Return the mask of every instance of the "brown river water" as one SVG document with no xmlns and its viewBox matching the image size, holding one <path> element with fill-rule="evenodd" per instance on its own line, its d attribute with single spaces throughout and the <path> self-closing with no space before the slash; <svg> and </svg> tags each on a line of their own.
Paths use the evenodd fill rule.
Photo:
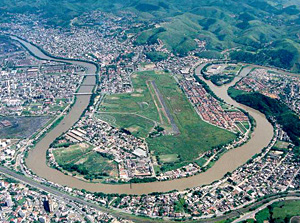
<svg viewBox="0 0 300 223">
<path fill-rule="evenodd" d="M 77 99 L 71 110 L 56 127 L 46 134 L 46 136 L 38 142 L 35 148 L 30 151 L 25 164 L 38 176 L 61 185 L 67 186 L 73 188 L 84 189 L 93 192 L 116 193 L 123 194 L 147 194 L 153 192 L 165 192 L 173 190 L 185 190 L 183 189 L 209 184 L 223 177 L 227 172 L 231 172 L 244 163 L 257 153 L 260 153 L 263 148 L 266 147 L 271 140 L 273 135 L 273 128 L 262 113 L 248 107 L 240 104 L 230 98 L 227 93 L 227 88 L 235 84 L 242 76 L 247 75 L 252 67 L 248 67 L 243 69 L 240 75 L 231 83 L 222 87 L 218 87 L 207 81 L 206 82 L 216 95 L 228 103 L 245 110 L 256 120 L 256 127 L 250 140 L 245 144 L 237 148 L 231 150 L 226 153 L 207 171 L 191 177 L 168 181 L 134 184 L 130 188 L 130 184 L 118 184 L 114 185 L 99 183 L 91 183 L 80 180 L 71 176 L 68 176 L 57 170 L 49 167 L 46 163 L 46 152 L 52 142 L 64 132 L 74 125 L 88 105 L 90 99 L 90 95 L 83 95 L 77 96 Z M 42 59 L 62 62 L 66 62 L 86 67 L 89 74 L 96 73 L 96 66 L 90 63 L 64 59 L 57 59 L 46 55 L 35 46 L 22 40 L 12 37 L 20 42 L 34 55 Z M 83 80 L 83 85 L 96 85 L 96 80 L 95 76 L 88 76 Z M 81 86 L 78 92 L 91 92 L 94 86 Z M 204 65 L 200 65 L 196 70 L 196 74 L 200 72 Z"/>
</svg>

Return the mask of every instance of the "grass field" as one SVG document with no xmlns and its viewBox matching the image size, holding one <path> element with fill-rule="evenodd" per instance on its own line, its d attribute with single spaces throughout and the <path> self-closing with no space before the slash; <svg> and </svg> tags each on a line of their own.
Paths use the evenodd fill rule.
<svg viewBox="0 0 300 223">
<path fill-rule="evenodd" d="M 155 122 L 144 118 L 134 114 L 121 114 L 115 113 L 117 114 L 113 114 L 99 113 L 101 114 L 97 114 L 97 118 L 98 118 L 120 128 L 124 128 L 128 130 L 134 135 L 138 137 L 146 138 L 148 135 L 151 129 L 155 126 Z"/>
<path fill-rule="evenodd" d="M 167 154 L 165 155 L 160 155 L 159 158 L 162 163 L 171 163 L 178 162 L 179 160 L 178 156 L 175 154 Z"/>
<path fill-rule="evenodd" d="M 243 134 L 244 134 L 248 131 L 247 130 L 244 125 L 240 122 L 237 122 L 235 123 Z"/>
<path fill-rule="evenodd" d="M 108 159 L 103 157 L 99 154 L 97 152 L 93 151 L 93 147 L 85 143 L 81 143 L 65 148 L 54 149 L 53 153 L 58 164 L 64 169 L 69 172 L 77 174 L 86 176 L 90 179 L 99 178 L 99 176 L 117 176 L 117 168 L 116 164 L 112 161 Z"/>
<path fill-rule="evenodd" d="M 208 159 L 204 157 L 200 157 L 202 158 L 196 160 L 195 163 L 201 167 L 206 163 Z"/>
<path fill-rule="evenodd" d="M 287 149 L 290 143 L 282 141 L 279 141 L 279 140 L 275 143 L 274 147 L 281 149 Z"/>
<path fill-rule="evenodd" d="M 290 219 L 294 216 L 299 216 L 300 214 L 300 202 L 299 200 L 297 201 L 283 201 L 274 203 L 256 214 L 255 216 L 256 220 L 258 223 L 262 223 L 267 220 L 270 222 L 280 223 L 289 222 Z"/>
<path fill-rule="evenodd" d="M 104 102 L 100 105 L 99 110 L 101 112 L 110 113 L 108 114 L 114 117 L 118 115 L 115 113 L 125 114 L 136 114 L 142 116 L 155 122 L 160 122 L 159 114 L 156 106 L 151 94 L 152 89 L 149 89 L 147 82 L 149 80 L 154 76 L 157 76 L 152 72 L 144 72 L 132 75 L 132 81 L 135 88 L 134 92 L 130 94 L 121 94 L 109 95 L 105 97 Z M 123 121 L 117 119 L 121 117 L 120 116 L 116 118 L 116 122 L 123 126 Z"/>
<path fill-rule="evenodd" d="M 162 111 L 162 106 L 159 101 L 150 82 L 151 80 L 155 80 L 157 82 L 165 83 L 166 86 L 171 85 L 175 82 L 171 76 L 164 74 L 157 74 L 154 72 L 141 72 L 132 75 L 132 80 L 134 87 L 134 91 L 130 94 L 119 94 L 107 95 L 99 108 L 100 115 L 106 115 L 103 120 L 108 122 L 116 126 L 125 128 L 129 130 L 132 129 L 132 133 L 137 136 L 146 138 L 157 122 L 166 129 L 170 129 L 170 124 L 168 123 L 166 115 Z M 109 119 L 107 115 L 111 116 Z"/>
<path fill-rule="evenodd" d="M 270 218 L 270 214 L 268 209 L 266 209 L 268 208 L 264 209 L 256 214 L 255 217 L 257 222 L 259 223 L 263 223 L 264 221 L 269 219 Z"/>
<path fill-rule="evenodd" d="M 239 64 L 212 64 L 210 65 L 205 67 L 204 70 L 204 78 L 208 80 L 211 80 L 215 85 L 220 86 L 227 84 L 233 81 L 234 77 L 238 74 L 238 72 L 242 66 Z"/>
<path fill-rule="evenodd" d="M 171 112 L 176 124 L 180 131 L 180 134 L 175 136 L 166 135 L 158 138 L 149 139 L 147 140 L 149 147 L 159 154 L 178 154 L 183 161 L 193 161 L 199 154 L 208 150 L 215 146 L 226 143 L 234 139 L 235 135 L 229 132 L 206 123 L 199 117 L 190 103 L 182 91 L 175 82 L 173 78 L 168 78 L 168 81 L 157 81 L 156 83 L 165 100 L 165 101 Z"/>
<path fill-rule="evenodd" d="M 250 125 L 249 122 L 245 122 L 247 121 L 243 122 L 242 123 L 246 129 L 249 129 Z"/>
<path fill-rule="evenodd" d="M 103 119 L 114 125 L 127 128 L 131 126 L 135 127 L 139 126 L 139 132 L 140 136 L 145 135 L 146 132 L 150 132 L 153 126 L 146 125 L 145 120 L 131 117 L 133 114 L 143 116 L 147 120 L 152 120 L 167 130 L 171 128 L 165 115 L 161 110 L 161 107 L 156 96 L 153 92 L 151 85 L 147 84 L 150 80 L 154 80 L 158 89 L 160 92 L 180 132 L 178 135 L 165 135 L 158 137 L 146 139 L 150 150 L 157 156 L 166 155 L 170 158 L 161 157 L 167 161 L 165 165 L 169 165 L 168 160 L 172 160 L 170 157 L 178 157 L 182 164 L 193 161 L 198 158 L 200 154 L 212 148 L 232 141 L 235 137 L 233 133 L 219 128 L 202 121 L 182 91 L 177 84 L 175 80 L 170 74 L 162 73 L 156 73 L 153 71 L 140 72 L 132 76 L 134 88 L 134 92 L 130 94 L 110 95 L 105 97 L 104 101 L 99 108 L 99 112 L 105 112 Z M 173 168 L 180 166 L 178 163 Z M 177 162 L 177 158 L 173 160 Z"/>
</svg>

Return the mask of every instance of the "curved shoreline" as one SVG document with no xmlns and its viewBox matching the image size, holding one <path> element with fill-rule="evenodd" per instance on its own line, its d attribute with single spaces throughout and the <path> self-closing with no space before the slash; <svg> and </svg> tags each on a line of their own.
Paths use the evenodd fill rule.
<svg viewBox="0 0 300 223">
<path fill-rule="evenodd" d="M 188 178 L 184 178 L 167 181 L 159 181 L 150 183 L 128 184 L 115 185 L 99 183 L 89 183 L 67 175 L 57 170 L 50 167 L 46 164 L 46 152 L 53 141 L 60 135 L 71 127 L 77 122 L 81 115 L 87 107 L 90 101 L 90 95 L 85 95 L 77 96 L 76 102 L 63 120 L 42 139 L 38 142 L 35 148 L 29 151 L 28 157 L 26 161 L 27 166 L 37 175 L 50 181 L 73 188 L 84 189 L 93 192 L 113 193 L 122 194 L 148 194 L 154 192 L 167 192 L 173 190 L 181 190 L 198 186 L 206 185 L 222 178 L 227 172 L 231 172 L 248 161 L 254 155 L 261 152 L 263 148 L 267 146 L 271 140 L 273 135 L 273 128 L 262 113 L 236 102 L 229 97 L 227 93 L 227 89 L 238 81 L 238 77 L 231 83 L 221 87 L 217 87 L 208 82 L 206 82 L 216 94 L 227 103 L 240 107 L 249 113 L 256 121 L 257 125 L 249 142 L 237 148 L 229 150 L 217 161 L 213 167 L 202 173 Z M 96 73 L 96 67 L 94 64 L 70 59 L 59 59 L 47 55 L 35 46 L 23 40 L 14 38 L 21 43 L 32 53 L 41 59 L 50 60 L 61 62 L 66 62 L 87 67 L 89 73 Z M 92 91 L 96 83 L 96 76 L 87 76 L 84 80 L 79 88 L 79 92 L 85 92 Z M 202 69 L 201 65 L 194 71 L 197 73 Z M 85 86 L 86 84 L 94 86 Z"/>
</svg>

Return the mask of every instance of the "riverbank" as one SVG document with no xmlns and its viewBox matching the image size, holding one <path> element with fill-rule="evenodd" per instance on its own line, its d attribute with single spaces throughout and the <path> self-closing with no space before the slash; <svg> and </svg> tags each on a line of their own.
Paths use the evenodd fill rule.
<svg viewBox="0 0 300 223">
<path fill-rule="evenodd" d="M 273 132 L 272 125 L 268 122 L 263 114 L 233 101 L 227 94 L 227 90 L 229 86 L 239 80 L 240 77 L 234 80 L 231 84 L 217 87 L 207 83 L 214 93 L 220 98 L 226 102 L 247 111 L 256 121 L 257 125 L 249 142 L 237 148 L 228 151 L 217 161 L 213 167 L 202 173 L 191 177 L 167 181 L 161 181 L 148 183 L 116 185 L 110 185 L 99 183 L 90 183 L 82 181 L 71 176 L 67 176 L 63 173 L 50 167 L 46 163 L 46 152 L 52 142 L 59 136 L 66 131 L 76 123 L 84 111 L 88 107 L 90 100 L 90 95 L 85 95 L 77 96 L 77 99 L 70 111 L 59 124 L 44 137 L 41 141 L 37 143 L 36 147 L 29 152 L 26 160 L 26 164 L 33 173 L 52 182 L 73 188 L 84 189 L 88 191 L 95 192 L 127 194 L 147 194 L 155 192 L 166 192 L 174 190 L 182 190 L 211 183 L 222 178 L 227 172 L 231 172 L 246 162 L 254 155 L 261 152 L 262 148 L 266 147 L 272 138 Z M 60 62 L 70 62 L 76 65 L 87 67 L 87 73 L 95 73 L 97 69 L 92 64 L 78 61 L 63 59 L 58 59 L 47 56 L 43 52 L 33 45 L 25 41 L 21 40 L 24 45 L 33 53 L 39 57 L 48 60 L 52 60 Z M 79 92 L 87 92 L 92 91 L 96 82 L 95 76 L 89 76 L 84 79 L 81 87 L 79 88 Z M 200 65 L 196 70 L 196 74 L 202 69 Z M 248 71 L 246 67 L 242 73 L 246 75 Z M 90 86 L 85 86 L 87 84 Z"/>
<path fill-rule="evenodd" d="M 265 118 L 262 114 L 245 106 L 241 107 L 249 113 L 257 122 L 257 126 L 250 141 L 242 146 L 231 150 L 226 153 L 216 162 L 214 166 L 205 172 L 195 176 L 171 181 L 146 183 L 127 185 L 110 185 L 98 183 L 92 183 L 84 182 L 71 176 L 67 176 L 61 172 L 46 165 L 46 152 L 52 142 L 62 133 L 68 130 L 79 118 L 89 103 L 89 96 L 79 96 L 71 110 L 65 117 L 60 124 L 51 131 L 38 143 L 34 149 L 30 151 L 26 160 L 26 164 L 35 174 L 48 180 L 59 184 L 80 189 L 84 189 L 93 192 L 128 194 L 146 194 L 154 192 L 165 192 L 173 190 L 184 190 L 184 189 L 208 184 L 223 177 L 228 172 L 232 171 L 244 163 L 266 146 L 267 146 L 272 137 L 273 132 L 271 124 Z M 45 59 L 65 62 L 70 60 L 59 60 L 48 56 L 29 43 L 23 42 L 31 52 L 40 57 Z M 226 102 L 230 104 L 234 101 L 226 93 L 228 85 L 221 88 L 225 93 L 220 95 L 216 92 L 217 95 Z M 89 67 L 89 73 L 95 73 L 97 69 L 90 64 L 71 60 L 71 62 L 75 64 L 79 63 L 83 66 Z M 93 80 L 91 75 L 85 79 L 83 84 Z M 79 92 L 86 92 L 86 86 L 79 88 Z M 235 105 L 240 107 L 240 103 Z M 214 86 L 213 91 L 217 90 Z M 94 84 L 94 82 L 88 84 Z"/>
<path fill-rule="evenodd" d="M 140 194 L 145 192 L 143 191 L 151 191 L 158 190 L 154 192 L 160 191 L 159 187 L 163 187 L 160 193 L 164 193 L 167 191 L 163 191 L 167 188 L 166 184 L 173 184 L 174 182 L 177 184 L 169 186 L 175 188 L 174 190 L 183 190 L 179 189 L 186 185 L 186 180 L 193 180 L 188 182 L 188 187 L 196 187 L 192 185 L 200 186 L 214 182 L 210 180 L 218 181 L 224 176 L 224 172 L 222 168 L 228 169 L 228 165 L 235 169 L 240 166 L 244 164 L 242 159 L 249 159 L 247 157 L 254 153 L 254 155 L 258 153 L 263 154 L 261 152 L 263 147 L 259 147 L 262 139 L 261 137 L 269 137 L 269 134 L 273 135 L 273 132 L 267 132 L 270 124 L 266 119 L 263 114 L 233 101 L 233 103 L 237 103 L 240 109 L 242 109 L 249 113 L 258 122 L 250 141 L 249 142 L 235 149 L 230 150 L 223 155 L 220 159 L 215 165 L 219 165 L 219 169 L 213 169 L 216 167 L 214 166 L 206 171 L 210 171 L 211 178 L 204 173 L 191 177 L 171 181 L 140 184 L 125 185 L 125 187 L 121 187 L 124 185 L 105 185 L 98 183 L 94 184 L 86 182 L 78 181 L 74 180 L 74 177 L 68 176 L 60 176 L 61 172 L 57 173 L 52 171 L 50 174 L 57 174 L 50 176 L 46 177 L 42 177 L 46 179 L 45 182 L 47 183 L 51 181 L 56 183 L 55 189 L 61 185 L 66 185 L 67 186 L 61 190 L 67 191 L 71 191 L 70 185 L 76 185 L 74 187 L 85 190 L 86 187 L 91 187 L 91 192 L 103 192 L 103 195 L 103 196 L 107 197 L 111 196 L 104 193 L 125 193 L 125 190 L 130 189 L 131 194 Z M 227 103 L 228 103 L 227 99 L 228 93 L 227 91 L 230 86 L 230 84 L 222 87 L 210 86 L 210 82 L 205 83 L 210 87 L 215 94 Z M 238 216 L 243 209 L 234 210 L 230 209 L 230 212 L 224 212 L 224 216 L 220 217 L 225 220 L 232 213 L 236 213 L 232 216 L 234 217 Z M 83 195 L 81 198 L 86 195 L 90 197 L 94 195 L 98 201 L 101 197 L 101 193 L 96 193 L 92 194 L 86 193 L 82 193 Z M 247 76 L 248 68 L 241 73 L 241 75 L 234 80 L 235 84 L 241 78 L 246 74 Z M 203 215 L 203 219 L 196 222 L 202 221 L 205 222 L 213 222 L 221 218 L 216 218 L 208 219 L 204 219 Z M 63 125 L 67 125 L 66 120 L 75 107 L 74 106 L 62 121 L 61 123 L 66 123 Z M 184 201 L 181 204 L 182 199 L 181 192 L 178 192 L 178 198 L 181 205 L 185 204 Z M 64 184 L 59 183 L 61 177 L 69 180 Z M 51 132 L 56 129 L 56 127 L 50 131 L 46 134 L 45 138 L 50 134 L 57 134 Z M 229 165 L 232 161 L 237 162 L 241 162 L 241 164 L 239 165 L 235 163 L 234 165 Z M 38 160 L 34 160 L 39 164 L 34 167 L 39 169 L 40 161 Z M 121 210 L 129 214 L 128 215 L 132 213 L 124 208 Z M 153 215 L 155 219 L 150 221 L 156 222 L 160 219 Z M 36 147 L 32 150 L 33 154 L 37 149 L 41 149 L 41 147 Z M 174 207 L 178 207 L 180 205 L 178 202 L 174 204 Z M 112 204 L 108 198 L 107 206 Z M 147 189 L 140 188 L 140 185 L 144 185 Z M 113 195 L 116 197 L 115 200 L 123 196 Z M 246 147 L 250 143 L 255 143 L 250 147 Z M 224 166 L 220 166 L 219 161 L 221 160 Z M 252 142 L 253 137 L 256 137 L 256 141 Z M 256 205 L 260 201 L 254 200 Z M 89 103 L 86 108 L 82 110 L 83 113 L 89 105 Z M 223 161 L 224 156 L 229 156 Z M 196 76 L 198 73 L 198 67 L 196 70 Z M 42 146 L 38 144 L 45 139 L 43 138 L 37 145 Z M 245 155 L 245 157 L 240 158 L 241 155 Z M 214 176 L 216 175 L 221 176 L 220 178 Z M 60 177 L 58 178 L 60 179 L 56 180 L 56 176 Z M 279 194 L 275 194 L 274 196 L 280 196 Z M 47 152 L 48 147 L 44 148 Z M 229 153 L 231 154 L 230 156 L 226 155 Z M 33 174 L 37 174 L 34 170 Z M 145 219 L 146 223 L 149 219 Z M 267 123 L 267 126 L 262 125 Z M 235 153 L 230 152 L 235 150 Z M 264 134 L 261 136 L 261 132 Z M 55 180 L 49 180 L 50 178 Z M 284 194 L 285 197 L 288 194 Z M 118 210 L 117 208 L 112 210 Z M 77 102 L 75 104 L 77 107 Z M 149 202 L 144 202 L 147 204 Z M 243 202 L 243 207 L 245 204 Z"/>
</svg>

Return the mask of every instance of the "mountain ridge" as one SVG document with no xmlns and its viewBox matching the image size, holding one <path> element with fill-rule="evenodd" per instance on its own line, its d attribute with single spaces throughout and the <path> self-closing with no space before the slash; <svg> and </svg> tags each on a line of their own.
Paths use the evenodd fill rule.
<svg viewBox="0 0 300 223">
<path fill-rule="evenodd" d="M 22 2 L 15 0 L 3 0 L 0 4 L 0 11 L 3 15 L 7 12 L 17 12 L 40 13 L 44 18 L 48 19 L 50 25 L 64 26 L 68 26 L 73 18 L 87 12 L 98 9 L 103 11 L 110 12 L 118 15 L 120 11 L 129 11 L 133 12 L 137 15 L 137 19 L 144 22 L 154 22 L 159 24 L 162 28 L 158 33 L 156 28 L 152 27 L 140 34 L 137 40 L 137 44 L 153 43 L 159 39 L 163 41 L 167 48 L 180 56 L 184 56 L 197 47 L 195 39 L 206 40 L 208 51 L 217 52 L 221 56 L 220 52 L 227 49 L 238 48 L 230 53 L 230 58 L 241 61 L 275 66 L 295 72 L 299 72 L 300 66 L 300 31 L 300 14 L 299 5 L 296 1 L 282 0 L 271 1 L 263 0 L 242 0 L 238 2 L 230 0 L 171 0 L 167 1 L 155 0 L 138 0 L 134 1 L 126 0 L 104 0 L 100 1 L 94 0 L 58 0 L 54 2 L 49 0 L 27 0 Z M 282 53 L 287 54 L 286 58 Z M 264 57 L 264 61 L 260 60 Z"/>
</svg>

